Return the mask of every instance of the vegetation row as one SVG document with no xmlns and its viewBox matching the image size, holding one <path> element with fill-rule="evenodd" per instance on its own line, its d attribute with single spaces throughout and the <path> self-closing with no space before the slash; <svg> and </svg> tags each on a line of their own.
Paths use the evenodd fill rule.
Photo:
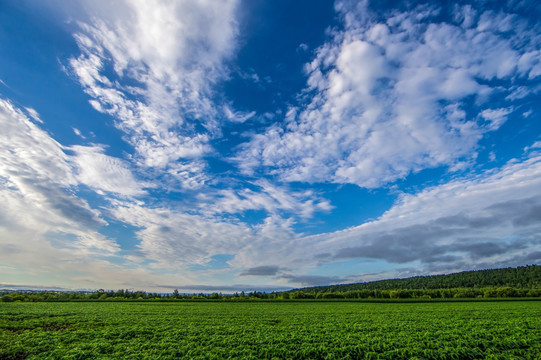
<svg viewBox="0 0 541 360">
<path fill-rule="evenodd" d="M 0 301 L 5 302 L 21 301 L 26 302 L 54 301 L 105 300 L 109 301 L 122 300 L 149 300 L 164 301 L 187 300 L 249 300 L 330 299 L 438 299 L 499 298 L 541 298 L 541 266 L 535 265 L 523 266 L 525 267 L 472 271 L 444 275 L 439 275 L 386 280 L 353 284 L 312 287 L 282 292 L 274 292 L 270 293 L 254 291 L 230 294 L 214 293 L 184 294 L 176 290 L 172 293 L 153 293 L 142 291 L 133 291 L 128 289 L 112 290 L 101 290 L 90 292 L 38 291 L 10 291 L 6 290 L 0 291 Z"/>
</svg>

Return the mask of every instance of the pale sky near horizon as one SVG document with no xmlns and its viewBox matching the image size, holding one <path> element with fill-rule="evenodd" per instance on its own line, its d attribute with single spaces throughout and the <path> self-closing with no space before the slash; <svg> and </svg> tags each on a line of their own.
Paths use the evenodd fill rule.
<svg viewBox="0 0 541 360">
<path fill-rule="evenodd" d="M 195 0 L 172 1 L 4 0 L 0 7 L 0 288 L 103 289 L 125 288 L 152 291 L 269 291 L 301 287 L 541 263 L 541 6 L 535 1 L 472 2 Z"/>
</svg>

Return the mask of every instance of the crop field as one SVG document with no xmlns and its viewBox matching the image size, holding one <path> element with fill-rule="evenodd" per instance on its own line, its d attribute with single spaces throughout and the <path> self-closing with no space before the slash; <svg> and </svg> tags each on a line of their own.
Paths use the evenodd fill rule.
<svg viewBox="0 0 541 360">
<path fill-rule="evenodd" d="M 338 302 L 186 302 L 164 303 L 138 302 L 4 303 L 0 304 L 0 359 L 167 359 L 186 358 L 215 359 L 234 358 L 259 359 L 541 359 L 541 301 L 515 301 L 475 302 L 384 303 Z"/>
</svg>

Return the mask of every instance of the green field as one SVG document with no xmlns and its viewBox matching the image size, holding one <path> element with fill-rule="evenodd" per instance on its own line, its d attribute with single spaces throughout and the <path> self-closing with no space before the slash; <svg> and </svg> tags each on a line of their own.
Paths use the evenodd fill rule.
<svg viewBox="0 0 541 360">
<path fill-rule="evenodd" d="M 202 358 L 207 359 L 240 358 L 257 359 L 458 359 L 541 359 L 541 301 L 525 301 L 475 302 L 384 303 L 338 302 L 187 302 L 165 303 L 136 302 L 128 303 L 101 302 L 63 303 L 0 303 L 0 359 L 146 359 Z"/>
</svg>

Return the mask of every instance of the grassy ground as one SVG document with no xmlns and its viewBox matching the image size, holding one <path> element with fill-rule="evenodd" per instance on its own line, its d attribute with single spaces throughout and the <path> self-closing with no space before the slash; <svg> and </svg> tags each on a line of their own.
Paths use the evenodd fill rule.
<svg viewBox="0 0 541 360">
<path fill-rule="evenodd" d="M 370 303 L 338 302 L 253 302 L 105 303 L 0 303 L 0 359 L 135 359 L 165 359 L 188 358 L 222 359 L 226 358 L 277 359 L 468 359 L 541 359 L 541 302 L 535 301 L 492 302 Z"/>
</svg>

